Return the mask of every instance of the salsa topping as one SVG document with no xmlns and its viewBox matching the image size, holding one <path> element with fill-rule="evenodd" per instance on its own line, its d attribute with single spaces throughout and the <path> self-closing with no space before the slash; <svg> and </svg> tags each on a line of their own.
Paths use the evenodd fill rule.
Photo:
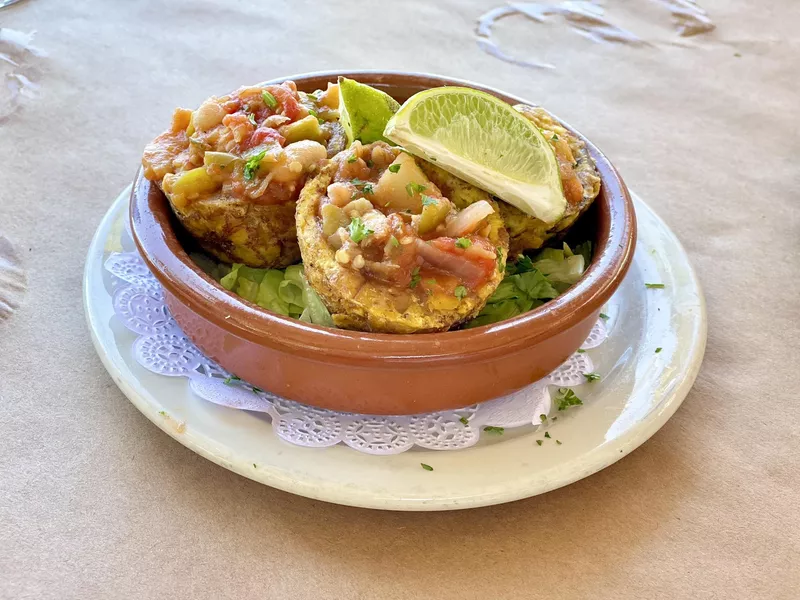
<svg viewBox="0 0 800 600">
<path fill-rule="evenodd" d="M 361 275 L 399 289 L 410 289 L 420 296 L 437 298 L 437 305 L 453 308 L 462 300 L 482 287 L 494 276 L 498 262 L 497 249 L 487 237 L 491 229 L 486 220 L 495 210 L 489 202 L 479 201 L 460 212 L 425 175 L 411 155 L 382 142 L 365 145 L 356 142 L 338 160 L 337 172 L 319 207 L 322 232 L 331 246 L 340 265 L 359 271 Z"/>
<path fill-rule="evenodd" d="M 342 150 L 344 146 L 344 132 L 338 121 L 338 88 L 334 85 L 313 95 L 300 93 L 293 82 L 288 81 L 278 85 L 244 87 L 229 95 L 209 98 L 195 110 L 176 109 L 171 129 L 157 137 L 145 150 L 143 159 L 144 173 L 147 178 L 159 182 L 177 209 L 199 200 L 213 195 L 260 204 L 281 204 L 296 200 L 307 176 L 316 169 L 320 161 Z"/>
</svg>

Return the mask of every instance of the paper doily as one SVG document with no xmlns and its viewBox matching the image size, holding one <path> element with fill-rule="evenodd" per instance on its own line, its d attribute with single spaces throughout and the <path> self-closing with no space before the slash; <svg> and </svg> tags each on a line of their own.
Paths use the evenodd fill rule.
<svg viewBox="0 0 800 600">
<path fill-rule="evenodd" d="M 321 448 L 342 443 L 360 452 L 377 455 L 399 454 L 416 446 L 431 450 L 453 450 L 467 448 L 477 443 L 482 434 L 497 434 L 498 428 L 539 427 L 552 410 L 551 387 L 566 388 L 586 383 L 585 373 L 593 372 L 594 366 L 588 352 L 576 353 L 547 377 L 512 394 L 463 409 L 408 416 L 377 416 L 338 412 L 311 407 L 262 391 L 239 379 L 208 358 L 185 336 L 167 309 L 162 288 L 136 252 L 112 253 L 106 261 L 105 268 L 114 278 L 113 306 L 116 315 L 124 326 L 138 336 L 133 345 L 133 354 L 138 363 L 154 373 L 166 376 L 188 378 L 191 390 L 202 399 L 225 407 L 262 413 L 269 416 L 274 433 L 287 442 L 304 447 Z M 581 349 L 595 348 L 607 338 L 607 329 L 604 321 L 598 320 Z"/>
</svg>

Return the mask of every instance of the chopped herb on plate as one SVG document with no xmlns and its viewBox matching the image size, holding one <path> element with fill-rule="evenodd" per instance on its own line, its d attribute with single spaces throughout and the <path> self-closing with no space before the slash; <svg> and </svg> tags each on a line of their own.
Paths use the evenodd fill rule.
<svg viewBox="0 0 800 600">
<path fill-rule="evenodd" d="M 432 471 L 435 469 L 429 465 L 424 463 L 420 463 L 422 468 L 427 471 Z"/>
<path fill-rule="evenodd" d="M 601 377 L 598 373 L 594 372 L 590 372 L 592 373 L 583 373 L 583 375 L 587 380 L 588 382 L 592 382 L 597 381 L 601 379 Z"/>
<path fill-rule="evenodd" d="M 574 391 L 568 388 L 559 388 L 557 393 L 554 399 L 556 403 L 558 411 L 562 411 L 567 409 L 572 406 L 582 405 L 583 403 L 581 399 L 574 393 Z"/>
</svg>

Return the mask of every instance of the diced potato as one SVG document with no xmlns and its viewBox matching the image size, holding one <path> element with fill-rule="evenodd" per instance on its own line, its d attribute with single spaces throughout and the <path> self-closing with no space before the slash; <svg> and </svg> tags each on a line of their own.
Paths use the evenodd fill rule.
<svg viewBox="0 0 800 600">
<path fill-rule="evenodd" d="M 227 114 L 222 106 L 214 99 L 210 99 L 202 104 L 192 115 L 192 124 L 195 129 L 199 131 L 207 131 L 222 123 L 223 119 Z"/>
<path fill-rule="evenodd" d="M 390 167 L 383 173 L 374 187 L 373 202 L 377 205 L 398 210 L 409 210 L 414 213 L 420 213 L 422 209 L 421 193 L 440 195 L 437 190 L 424 174 L 411 156 L 403 152 L 399 154 Z M 390 170 L 393 165 L 400 165 L 395 173 Z M 424 187 L 424 191 L 418 191 Z"/>
<path fill-rule="evenodd" d="M 171 126 L 172 131 L 177 133 L 178 132 L 187 130 L 191 121 L 192 111 L 188 109 L 176 108 L 173 114 Z"/>
<path fill-rule="evenodd" d="M 323 222 L 323 231 L 324 235 L 329 236 L 333 235 L 339 228 L 347 225 L 350 220 L 342 209 L 334 204 L 328 203 L 323 206 L 321 210 L 321 214 Z"/>
<path fill-rule="evenodd" d="M 205 167 L 199 167 L 179 174 L 171 183 L 171 188 L 169 191 L 174 195 L 190 199 L 204 194 L 208 194 L 216 190 L 220 184 L 208 174 Z"/>
<path fill-rule="evenodd" d="M 437 203 L 433 204 L 423 205 L 422 211 L 418 226 L 418 233 L 423 235 L 436 229 L 446 218 L 450 211 L 450 202 L 444 198 L 436 198 Z"/>
<path fill-rule="evenodd" d="M 320 103 L 332 109 L 338 109 L 339 105 L 339 88 L 338 84 L 334 84 L 329 82 L 326 90 L 320 95 Z"/>
<path fill-rule="evenodd" d="M 280 134 L 286 139 L 287 143 L 291 143 L 303 140 L 312 140 L 320 142 L 324 140 L 318 119 L 312 115 L 309 116 L 287 125 L 282 126 L 279 130 Z"/>
</svg>

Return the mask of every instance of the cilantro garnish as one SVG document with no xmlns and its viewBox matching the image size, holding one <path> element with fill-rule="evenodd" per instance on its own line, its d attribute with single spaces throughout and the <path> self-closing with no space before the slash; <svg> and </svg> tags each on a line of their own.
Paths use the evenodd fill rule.
<svg viewBox="0 0 800 600">
<path fill-rule="evenodd" d="M 405 190 L 406 189 L 408 196 L 412 196 L 416 193 L 421 193 L 426 190 L 426 186 L 424 185 L 413 182 L 409 182 L 406 186 Z"/>
<path fill-rule="evenodd" d="M 275 97 L 270 92 L 266 90 L 262 90 L 262 98 L 264 102 L 269 108 L 274 109 L 279 105 Z"/>
<path fill-rule="evenodd" d="M 233 385 L 233 384 L 241 381 L 241 380 L 238 376 L 234 375 L 230 375 L 222 382 L 226 385 Z"/>
<path fill-rule="evenodd" d="M 419 267 L 415 267 L 412 272 L 412 276 L 408 286 L 413 290 L 419 283 L 421 278 L 419 272 L 420 271 Z"/>
<path fill-rule="evenodd" d="M 434 198 L 430 196 L 422 194 L 422 202 L 423 206 L 430 206 L 434 205 L 434 206 L 438 204 L 438 201 Z"/>
<path fill-rule="evenodd" d="M 504 427 L 486 426 L 483 430 L 488 433 L 494 434 L 501 435 L 504 433 Z"/>
<path fill-rule="evenodd" d="M 348 156 L 347 162 L 350 163 L 354 163 L 359 158 L 354 154 L 349 157 Z"/>
<path fill-rule="evenodd" d="M 244 172 L 244 179 L 248 181 L 253 179 L 257 170 L 259 169 L 261 160 L 266 156 L 266 150 L 262 150 L 262 151 L 248 159 L 245 165 Z"/>
<path fill-rule="evenodd" d="M 400 170 L 401 164 L 393 164 L 389 166 L 388 169 L 391 173 L 396 173 Z"/>
<path fill-rule="evenodd" d="M 454 293 L 454 294 L 457 298 L 462 299 L 468 294 L 468 292 L 465 286 L 461 285 L 460 285 L 455 288 Z"/>
<path fill-rule="evenodd" d="M 608 320 L 609 318 L 609 316 L 608 315 L 604 313 L 600 313 L 599 316 L 600 318 L 604 320 Z"/>
<path fill-rule="evenodd" d="M 456 247 L 460 248 L 465 249 L 471 246 L 472 244 L 471 240 L 467 238 L 461 237 L 456 240 L 455 245 Z"/>
<path fill-rule="evenodd" d="M 556 444 L 558 445 L 562 445 L 562 442 L 560 440 L 556 439 Z"/>
<path fill-rule="evenodd" d="M 541 422 L 544 423 L 547 421 L 547 416 L 544 414 L 540 414 L 539 417 Z"/>
<path fill-rule="evenodd" d="M 468 420 L 466 417 L 463 416 L 459 418 L 459 420 L 462 424 L 466 426 L 469 425 L 469 421 Z"/>
<path fill-rule="evenodd" d="M 542 446 L 543 442 L 543 440 L 539 439 L 537 440 L 536 441 L 537 445 Z"/>
<path fill-rule="evenodd" d="M 576 350 L 577 353 L 582 354 L 586 352 L 586 350 L 581 348 L 577 349 L 579 350 Z"/>
<path fill-rule="evenodd" d="M 348 227 L 348 232 L 351 239 L 354 243 L 359 243 L 368 236 L 374 233 L 373 231 L 367 228 L 360 217 L 353 217 Z"/>
<path fill-rule="evenodd" d="M 589 382 L 597 381 L 601 379 L 601 377 L 598 373 L 594 372 L 590 372 L 592 373 L 583 373 L 583 375 L 587 380 Z"/>
<path fill-rule="evenodd" d="M 557 141 L 559 140 L 559 136 L 555 133 L 554 132 L 552 139 L 553 141 Z"/>
<path fill-rule="evenodd" d="M 374 187 L 372 183 L 365 183 L 363 186 L 362 190 L 365 196 L 366 195 L 370 195 L 374 193 Z"/>
<path fill-rule="evenodd" d="M 432 471 L 435 469 L 429 465 L 424 463 L 420 463 L 422 468 L 427 471 Z"/>
<path fill-rule="evenodd" d="M 649 289 L 661 289 L 665 288 L 665 284 L 661 283 L 645 283 L 645 287 Z"/>
<path fill-rule="evenodd" d="M 550 432 L 545 432 L 544 437 L 550 439 L 551 437 L 552 436 L 548 433 Z"/>
<path fill-rule="evenodd" d="M 562 411 L 572 406 L 582 405 L 583 403 L 580 398 L 576 396 L 572 390 L 568 388 L 559 388 L 555 398 L 558 411 Z"/>
<path fill-rule="evenodd" d="M 655 353 L 660 353 L 662 351 L 662 347 L 658 347 L 655 349 Z"/>
</svg>

